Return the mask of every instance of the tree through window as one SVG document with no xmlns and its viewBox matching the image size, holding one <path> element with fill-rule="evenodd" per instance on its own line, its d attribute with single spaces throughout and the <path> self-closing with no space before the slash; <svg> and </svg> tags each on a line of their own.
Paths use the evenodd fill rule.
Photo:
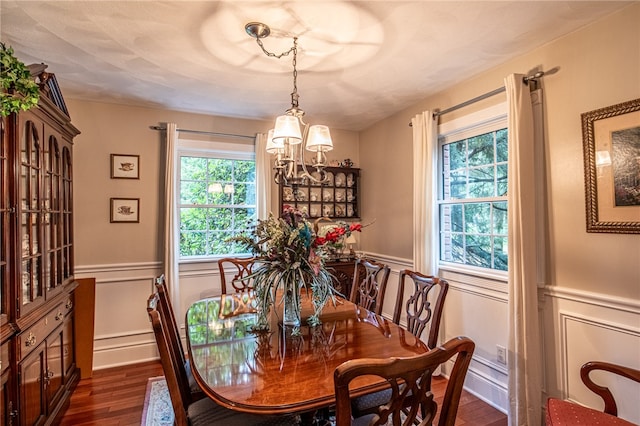
<svg viewBox="0 0 640 426">
<path fill-rule="evenodd" d="M 256 171 L 254 159 L 224 158 L 210 156 L 180 154 L 180 257 L 220 256 L 247 253 L 246 249 L 235 243 L 226 242 L 229 237 L 239 234 L 256 221 Z"/>
<path fill-rule="evenodd" d="M 502 128 L 488 132 L 441 144 L 440 157 L 442 167 L 440 207 L 440 260 L 468 265 L 506 271 L 508 266 L 507 249 L 507 128 Z"/>
</svg>

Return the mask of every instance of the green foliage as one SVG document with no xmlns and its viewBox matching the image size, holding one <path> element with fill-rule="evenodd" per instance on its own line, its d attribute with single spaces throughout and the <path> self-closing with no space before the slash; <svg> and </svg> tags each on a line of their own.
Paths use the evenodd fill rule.
<svg viewBox="0 0 640 426">
<path fill-rule="evenodd" d="M 231 237 L 239 234 L 255 223 L 256 211 L 255 162 L 251 160 L 244 160 L 204 157 L 182 156 L 181 161 L 180 201 L 182 205 L 180 209 L 180 248 L 181 256 L 200 256 L 241 254 L 249 252 L 245 246 L 227 240 Z M 211 184 L 219 184 L 223 187 L 228 184 L 233 184 L 233 193 L 215 192 L 208 192 Z"/>
<path fill-rule="evenodd" d="M 467 202 L 443 204 L 441 208 L 442 237 L 441 256 L 443 260 L 499 270 L 508 270 L 507 245 L 507 201 L 490 202 L 491 197 L 507 197 L 508 171 L 508 129 L 502 129 L 443 145 L 441 154 L 444 163 L 443 190 L 445 200 L 468 200 Z"/>
<path fill-rule="evenodd" d="M 37 105 L 39 98 L 39 87 L 32 78 L 26 65 L 15 57 L 13 49 L 0 42 L 0 82 L 1 86 L 0 95 L 0 114 L 5 117 L 12 113 L 18 112 L 21 110 L 25 111 Z"/>
</svg>

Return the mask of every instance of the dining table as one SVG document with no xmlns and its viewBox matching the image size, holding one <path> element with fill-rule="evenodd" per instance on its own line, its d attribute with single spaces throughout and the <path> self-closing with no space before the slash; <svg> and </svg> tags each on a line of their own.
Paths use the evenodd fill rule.
<svg viewBox="0 0 640 426">
<path fill-rule="evenodd" d="M 258 315 L 254 296 L 251 292 L 228 294 L 197 300 L 187 309 L 185 326 L 190 368 L 197 383 L 209 397 L 221 405 L 237 411 L 267 414 L 308 413 L 335 405 L 333 376 L 335 368 L 349 360 L 361 358 L 382 358 L 415 356 L 428 350 L 424 343 L 402 327 L 347 300 L 337 297 L 324 307 L 320 316 L 321 325 L 309 326 L 305 320 L 313 314 L 312 296 L 303 290 L 301 297 L 301 323 L 299 327 L 283 326 L 282 321 L 282 308 L 277 299 L 267 318 L 268 328 L 257 330 Z M 357 378 L 351 385 L 352 395 L 356 396 L 386 388 L 383 378 L 372 376 Z"/>
</svg>

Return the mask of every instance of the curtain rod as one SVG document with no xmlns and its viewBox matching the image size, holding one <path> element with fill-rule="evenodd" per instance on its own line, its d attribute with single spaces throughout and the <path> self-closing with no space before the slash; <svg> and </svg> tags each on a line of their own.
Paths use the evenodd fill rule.
<svg viewBox="0 0 640 426">
<path fill-rule="evenodd" d="M 181 129 L 179 128 L 175 131 L 186 133 L 190 133 L 207 135 L 220 136 L 235 138 L 250 139 L 255 140 L 255 136 L 244 135 L 223 133 L 207 131 L 194 130 L 186 129 Z M 151 130 L 166 131 L 166 127 L 158 126 L 149 126 Z"/>
<path fill-rule="evenodd" d="M 453 106 L 441 111 L 437 111 L 432 114 L 434 119 L 447 113 L 460 109 L 464 107 L 501 93 L 506 90 L 505 85 L 496 89 Z M 523 77 L 523 82 L 527 84 L 531 81 L 535 81 L 545 75 L 545 71 L 539 71 L 535 73 L 535 74 Z M 410 121 L 409 126 L 412 127 L 412 123 Z"/>
</svg>

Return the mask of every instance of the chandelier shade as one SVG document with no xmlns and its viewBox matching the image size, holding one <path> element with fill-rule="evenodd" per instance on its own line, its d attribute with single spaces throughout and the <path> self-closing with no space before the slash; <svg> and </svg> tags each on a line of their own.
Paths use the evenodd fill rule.
<svg viewBox="0 0 640 426">
<path fill-rule="evenodd" d="M 280 140 L 276 143 L 273 139 L 274 129 L 272 129 L 268 132 L 266 148 L 266 152 L 270 154 L 284 154 L 284 140 Z"/>
<path fill-rule="evenodd" d="M 330 131 L 328 127 L 324 125 L 312 125 L 309 129 L 307 140 L 306 149 L 310 151 L 317 152 L 324 152 L 329 151 L 333 149 L 333 145 L 332 140 L 330 135 Z"/>
<path fill-rule="evenodd" d="M 275 126 L 273 135 L 273 139 L 277 142 L 286 139 L 292 144 L 297 144 L 302 142 L 302 135 L 298 118 L 291 115 L 281 115 L 276 118 Z"/>
</svg>

